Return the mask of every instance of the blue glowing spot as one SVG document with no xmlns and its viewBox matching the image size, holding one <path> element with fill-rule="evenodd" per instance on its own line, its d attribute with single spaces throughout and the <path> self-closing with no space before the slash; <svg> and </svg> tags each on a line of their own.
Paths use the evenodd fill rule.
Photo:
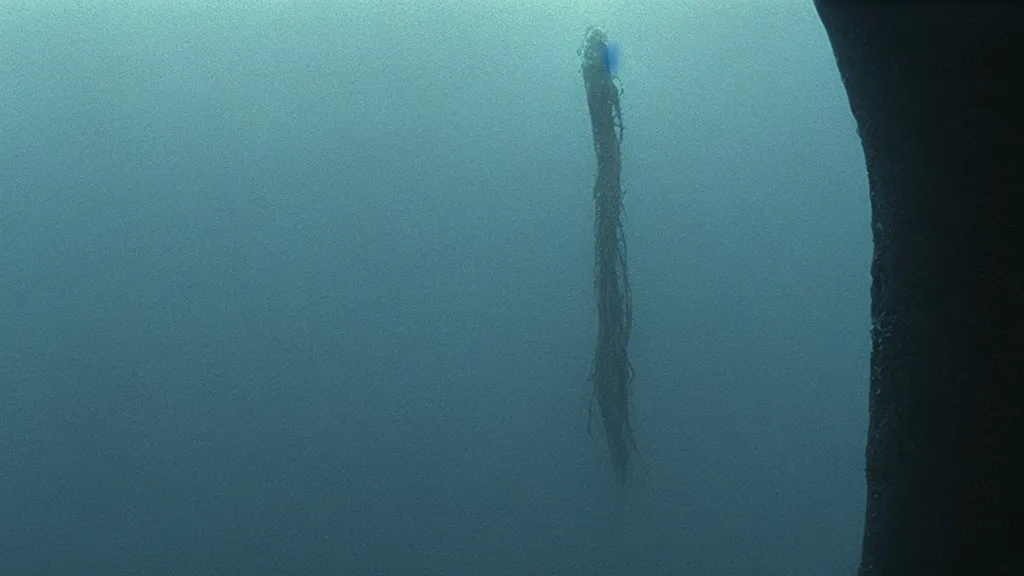
<svg viewBox="0 0 1024 576">
<path fill-rule="evenodd" d="M 620 51 L 618 42 L 608 42 L 604 44 L 602 56 L 604 65 L 606 70 L 610 75 L 615 76 L 618 74 L 620 62 Z"/>
</svg>

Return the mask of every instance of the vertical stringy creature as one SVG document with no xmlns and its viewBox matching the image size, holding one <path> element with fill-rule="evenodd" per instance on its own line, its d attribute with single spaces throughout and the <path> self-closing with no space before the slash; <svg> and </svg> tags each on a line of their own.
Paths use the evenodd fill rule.
<svg viewBox="0 0 1024 576">
<path fill-rule="evenodd" d="M 612 465 L 621 481 L 625 482 L 631 455 L 636 448 L 629 416 L 630 390 L 633 374 L 627 351 L 632 319 L 631 299 L 623 224 L 624 216 L 622 201 L 620 147 L 622 136 L 622 123 L 619 99 L 620 90 L 613 80 L 617 65 L 617 50 L 600 28 L 592 27 L 587 30 L 582 49 L 582 71 L 588 100 L 598 172 L 593 192 L 595 207 L 595 284 L 598 314 L 598 330 L 595 354 L 590 376 L 592 391 L 591 408 L 596 400 L 604 428 Z"/>
</svg>

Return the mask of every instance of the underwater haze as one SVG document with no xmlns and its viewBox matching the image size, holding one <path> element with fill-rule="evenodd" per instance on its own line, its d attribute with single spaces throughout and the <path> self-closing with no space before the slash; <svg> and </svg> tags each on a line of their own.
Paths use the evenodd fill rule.
<svg viewBox="0 0 1024 576">
<path fill-rule="evenodd" d="M 812 2 L 443 1 L 1 1 L 0 6 L 0 574 L 18 575 L 853 575 L 859 559 L 865 491 L 871 237 L 865 163 L 836 64 Z M 624 487 L 613 472 L 599 420 L 588 422 L 597 315 L 594 287 L 594 149 L 578 51 L 588 26 L 597 24 L 620 46 L 623 184 L 634 318 L 629 350 L 634 370 L 631 414 L 639 455 Z"/>
</svg>

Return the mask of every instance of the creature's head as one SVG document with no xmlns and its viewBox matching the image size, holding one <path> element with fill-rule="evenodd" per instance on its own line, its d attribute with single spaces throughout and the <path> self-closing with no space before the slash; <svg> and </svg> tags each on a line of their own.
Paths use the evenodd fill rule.
<svg viewBox="0 0 1024 576">
<path fill-rule="evenodd" d="M 587 29 L 583 45 L 580 52 L 584 57 L 585 65 L 588 61 L 594 65 L 600 64 L 609 75 L 616 76 L 619 70 L 620 54 L 618 42 L 609 42 L 606 33 L 600 27 L 592 26 Z"/>
</svg>

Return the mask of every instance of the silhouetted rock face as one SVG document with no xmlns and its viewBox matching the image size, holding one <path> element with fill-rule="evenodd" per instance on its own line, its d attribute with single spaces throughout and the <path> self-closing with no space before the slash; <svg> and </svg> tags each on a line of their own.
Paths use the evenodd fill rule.
<svg viewBox="0 0 1024 576">
<path fill-rule="evenodd" d="M 861 575 L 1024 574 L 1022 485 L 1024 464 L 1024 247 L 1024 23 L 1024 5 L 1017 3 L 859 3 L 819 0 L 815 3 L 831 42 L 862 139 L 869 176 L 875 249 L 872 270 L 873 344 L 867 465 L 868 496 Z"/>
</svg>

